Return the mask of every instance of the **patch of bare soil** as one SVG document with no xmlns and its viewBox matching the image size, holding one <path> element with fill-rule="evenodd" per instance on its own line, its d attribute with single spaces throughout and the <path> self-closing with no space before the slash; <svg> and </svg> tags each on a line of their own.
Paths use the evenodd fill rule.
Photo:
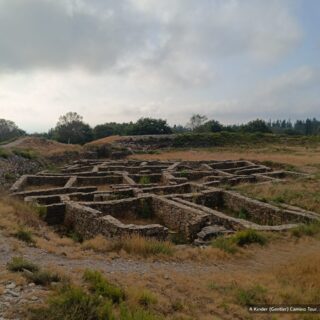
<svg viewBox="0 0 320 320">
<path fill-rule="evenodd" d="M 61 154 L 65 152 L 75 152 L 73 151 L 80 152 L 82 149 L 82 147 L 78 145 L 60 143 L 52 140 L 48 140 L 43 138 L 33 137 L 24 137 L 16 140 L 8 144 L 2 146 L 3 148 L 12 149 L 31 150 L 39 154 L 44 156 L 48 156 L 57 154 Z"/>
</svg>

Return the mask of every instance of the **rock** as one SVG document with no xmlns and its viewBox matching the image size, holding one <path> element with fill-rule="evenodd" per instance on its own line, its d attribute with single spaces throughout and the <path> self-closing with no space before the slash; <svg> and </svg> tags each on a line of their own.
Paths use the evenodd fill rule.
<svg viewBox="0 0 320 320">
<path fill-rule="evenodd" d="M 14 297 L 19 297 L 20 295 L 20 294 L 14 291 L 10 290 L 5 290 L 5 293 L 10 295 Z"/>
<path fill-rule="evenodd" d="M 30 300 L 35 301 L 39 300 L 40 299 L 36 296 L 32 296 L 31 295 Z"/>
<path fill-rule="evenodd" d="M 205 227 L 197 234 L 198 238 L 198 242 L 200 243 L 203 241 L 208 241 L 221 235 L 231 233 L 232 231 L 226 229 L 222 226 L 214 225 Z"/>
<path fill-rule="evenodd" d="M 7 290 L 8 289 L 14 289 L 16 286 L 17 285 L 13 282 L 12 282 L 6 285 Z"/>
<path fill-rule="evenodd" d="M 32 282 L 27 285 L 30 287 L 34 287 L 35 285 L 36 284 Z"/>
</svg>

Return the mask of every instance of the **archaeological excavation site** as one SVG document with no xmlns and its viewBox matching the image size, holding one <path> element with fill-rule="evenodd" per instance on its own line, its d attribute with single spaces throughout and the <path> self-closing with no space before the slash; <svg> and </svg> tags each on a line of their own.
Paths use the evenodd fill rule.
<svg viewBox="0 0 320 320">
<path fill-rule="evenodd" d="M 11 196 L 19 198 L 37 207 L 41 216 L 49 225 L 65 227 L 75 231 L 85 239 L 101 235 L 108 238 L 128 236 L 136 234 L 161 240 L 173 240 L 193 244 L 202 245 L 218 236 L 227 235 L 239 230 L 250 229 L 265 231 L 284 231 L 303 223 L 307 223 L 320 219 L 318 214 L 285 204 L 272 204 L 247 197 L 230 190 L 230 186 L 243 183 L 266 184 L 289 179 L 295 179 L 305 174 L 291 171 L 275 171 L 266 166 L 248 161 L 151 161 L 83 159 L 61 168 L 58 172 L 41 171 L 34 175 L 24 175 L 17 180 L 11 188 Z"/>
</svg>

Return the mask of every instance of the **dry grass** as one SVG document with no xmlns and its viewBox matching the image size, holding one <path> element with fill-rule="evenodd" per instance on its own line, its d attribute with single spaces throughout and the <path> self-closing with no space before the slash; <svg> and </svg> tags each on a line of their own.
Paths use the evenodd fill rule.
<svg viewBox="0 0 320 320">
<path fill-rule="evenodd" d="M 49 156 L 57 154 L 61 154 L 65 152 L 78 152 L 82 151 L 82 147 L 78 145 L 66 144 L 60 143 L 56 141 L 44 139 L 36 137 L 25 137 L 18 139 L 13 142 L 3 146 L 4 147 L 9 149 L 20 150 L 26 150 L 35 152 L 37 154 L 44 156 Z"/>
<path fill-rule="evenodd" d="M 235 187 L 237 188 L 235 189 L 249 196 L 259 199 L 278 203 L 278 204 L 285 203 L 295 206 L 302 207 L 302 208 L 320 213 L 320 180 L 317 176 L 313 178 L 308 178 L 292 180 L 285 182 L 276 182 L 269 184 L 246 184 Z"/>
<path fill-rule="evenodd" d="M 138 235 L 133 235 L 125 237 L 109 240 L 106 239 L 101 236 L 98 236 L 93 239 L 85 241 L 83 245 L 83 249 L 91 249 L 97 252 L 121 252 L 122 250 L 129 254 L 136 255 L 144 257 L 155 256 L 171 256 L 174 251 L 174 246 L 171 242 L 167 241 L 161 241 L 154 239 L 150 238 L 146 238 Z"/>
<path fill-rule="evenodd" d="M 30 206 L 22 201 L 16 199 L 10 198 L 7 196 L 2 196 L 0 199 L 0 227 L 6 231 L 13 233 L 18 231 L 22 227 L 28 227 L 33 229 L 38 230 L 45 224 L 39 217 L 35 209 Z"/>
<path fill-rule="evenodd" d="M 179 160 L 194 161 L 205 160 L 203 161 L 212 160 L 231 160 L 248 159 L 258 161 L 272 161 L 285 164 L 290 164 L 296 166 L 307 166 L 318 163 L 320 162 L 320 148 L 296 147 L 290 147 L 271 145 L 270 146 L 261 148 L 257 147 L 247 147 L 243 148 L 239 147 L 227 148 L 195 149 L 193 150 L 173 150 L 161 152 L 160 154 L 137 154 L 129 157 L 129 158 L 144 160 Z"/>
<path fill-rule="evenodd" d="M 118 135 L 114 135 L 116 136 L 111 136 L 103 138 L 96 140 L 93 141 L 86 144 L 85 146 L 98 146 L 112 143 L 120 140 L 124 138 L 123 137 Z"/>
</svg>

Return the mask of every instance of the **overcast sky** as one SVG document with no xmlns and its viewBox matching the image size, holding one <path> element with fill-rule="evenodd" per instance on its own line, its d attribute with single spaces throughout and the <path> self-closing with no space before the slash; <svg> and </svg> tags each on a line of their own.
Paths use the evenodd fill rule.
<svg viewBox="0 0 320 320">
<path fill-rule="evenodd" d="M 259 117 L 264 119 L 320 117 L 320 0 L 0 0 L 0 117 L 12 120 L 29 132 L 46 130 L 55 125 L 60 115 L 70 111 L 77 111 L 91 125 L 113 121 L 134 121 L 143 116 L 148 117 L 166 118 L 170 124 L 179 123 L 185 124 L 192 113 L 201 113 L 225 123 L 238 123 Z"/>
</svg>

